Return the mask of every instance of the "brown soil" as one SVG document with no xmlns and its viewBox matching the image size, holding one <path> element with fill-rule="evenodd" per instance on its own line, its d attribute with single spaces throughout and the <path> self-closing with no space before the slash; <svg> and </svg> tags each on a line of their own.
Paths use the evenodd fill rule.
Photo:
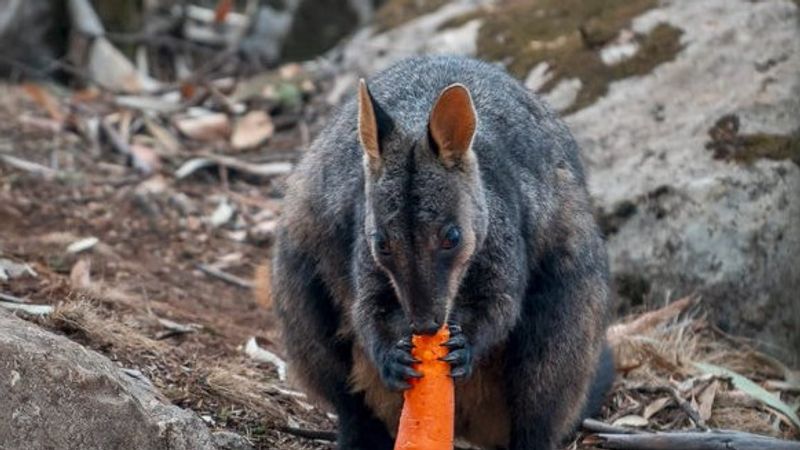
<svg viewBox="0 0 800 450">
<path fill-rule="evenodd" d="M 148 176 L 141 175 L 102 141 L 98 149 L 76 132 L 49 130 L 48 114 L 17 86 L 0 86 L 0 157 L 9 155 L 59 170 L 57 174 L 41 175 L 0 162 L 0 256 L 30 265 L 37 274 L 0 282 L 0 292 L 29 299 L 31 303 L 56 305 L 55 313 L 35 321 L 101 352 L 124 367 L 141 370 L 175 404 L 197 411 L 212 428 L 233 430 L 250 439 L 260 449 L 330 449 L 331 442 L 298 437 L 281 430 L 288 425 L 311 430 L 333 431 L 335 422 L 278 379 L 275 367 L 249 359 L 241 349 L 254 336 L 261 346 L 281 356 L 276 318 L 268 306 L 268 283 L 263 276 L 270 253 L 270 240 L 253 240 L 246 236 L 268 211 L 278 216 L 284 179 L 251 179 L 232 172 L 208 169 L 177 181 L 173 170 L 204 147 L 187 141 L 179 156 L 164 157 L 161 169 Z M 612 333 L 620 376 L 600 418 L 609 423 L 647 414 L 647 428 L 654 430 L 698 429 L 699 424 L 690 415 L 697 408 L 706 411 L 705 426 L 744 430 L 788 438 L 799 437 L 789 420 L 735 389 L 728 379 L 703 375 L 692 363 L 704 361 L 726 366 L 773 390 L 788 404 L 797 404 L 799 374 L 757 353 L 744 343 L 712 329 L 697 312 L 689 317 L 672 315 L 648 326 L 617 329 Z M 267 106 L 276 124 L 276 136 L 254 152 L 235 153 L 236 158 L 297 158 L 297 152 L 318 129 L 327 110 L 311 98 L 292 108 Z M 256 293 L 198 271 L 198 264 L 212 264 L 257 286 Z M 207 222 L 223 196 L 236 206 L 236 218 L 216 229 Z M 67 253 L 66 246 L 91 235 L 100 243 L 77 255 Z M 101 99 L 77 109 L 61 97 L 73 115 L 109 108 Z M 194 332 L 173 335 L 161 319 L 197 327 Z M 583 432 L 568 448 L 593 448 Z M 91 266 L 88 283 L 84 268 L 87 261 Z M 714 384 L 717 396 L 704 394 Z"/>
</svg>

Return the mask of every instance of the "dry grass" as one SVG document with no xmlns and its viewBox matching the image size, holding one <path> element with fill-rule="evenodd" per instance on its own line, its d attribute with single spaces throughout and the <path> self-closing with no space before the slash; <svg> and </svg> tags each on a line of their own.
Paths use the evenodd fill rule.
<svg viewBox="0 0 800 450">
<path fill-rule="evenodd" d="M 637 416 L 647 419 L 645 428 L 659 431 L 711 428 L 739 430 L 787 439 L 798 439 L 800 432 L 785 416 L 770 409 L 753 397 L 734 388 L 729 379 L 703 373 L 693 364 L 708 363 L 728 368 L 764 387 L 783 386 L 784 390 L 770 391 L 796 410 L 800 402 L 796 389 L 797 374 L 778 361 L 737 340 L 733 339 L 714 329 L 691 300 L 682 300 L 681 308 L 670 307 L 635 318 L 609 330 L 609 336 L 615 350 L 617 365 L 620 375 L 604 411 L 604 422 L 615 423 L 624 417 Z M 645 320 L 649 317 L 667 312 L 654 320 Z"/>
<path fill-rule="evenodd" d="M 57 306 L 49 318 L 50 326 L 69 333 L 77 332 L 85 339 L 91 342 L 94 347 L 110 348 L 131 353 L 142 353 L 159 354 L 167 352 L 167 346 L 162 342 L 149 338 L 131 322 L 126 321 L 103 310 L 88 300 L 80 300 L 65 302 Z"/>
<path fill-rule="evenodd" d="M 696 301 L 686 298 L 661 309 L 622 321 L 609 329 L 609 340 L 614 348 L 619 377 L 600 417 L 604 422 L 617 425 L 639 421 L 639 427 L 655 431 L 713 428 L 738 430 L 796 440 L 800 435 L 788 419 L 749 395 L 734 388 L 729 379 L 701 373 L 693 364 L 700 362 L 710 363 L 728 368 L 771 390 L 787 405 L 800 405 L 800 388 L 797 384 L 798 374 L 774 359 L 735 339 L 715 330 L 705 319 Z M 330 417 L 309 403 L 304 394 L 294 391 L 277 378 L 274 368 L 250 360 L 238 353 L 219 358 L 191 356 L 169 342 L 152 338 L 154 330 L 143 317 L 104 308 L 102 302 L 92 302 L 75 295 L 59 305 L 44 324 L 62 331 L 92 347 L 130 364 L 138 362 L 150 370 L 144 370 L 173 402 L 212 417 L 223 427 L 237 430 L 264 448 L 309 449 L 330 448 L 327 443 L 294 437 L 280 431 L 285 426 L 316 430 L 331 430 L 335 426 Z M 583 432 L 570 448 L 592 448 L 581 443 L 585 437 Z"/>
</svg>

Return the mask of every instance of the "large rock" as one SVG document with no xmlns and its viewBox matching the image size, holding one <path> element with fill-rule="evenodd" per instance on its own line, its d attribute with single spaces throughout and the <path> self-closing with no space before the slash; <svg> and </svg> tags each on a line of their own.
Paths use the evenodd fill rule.
<svg viewBox="0 0 800 450">
<path fill-rule="evenodd" d="M 0 311 L 0 413 L 0 447 L 6 449 L 29 450 L 50 448 L 69 449 L 210 450 L 215 448 L 213 437 L 201 419 L 194 413 L 166 403 L 146 380 L 139 374 L 122 370 L 105 357 L 63 337 L 47 332 L 37 326 Z"/>
<path fill-rule="evenodd" d="M 634 30 L 643 31 L 664 21 L 682 29 L 682 50 L 673 61 L 656 67 L 652 74 L 613 83 L 607 95 L 594 104 L 566 118 L 581 143 L 590 172 L 590 189 L 598 205 L 612 218 L 609 245 L 614 273 L 628 300 L 657 304 L 690 293 L 699 293 L 722 327 L 781 347 L 768 349 L 794 363 L 800 363 L 800 200 L 800 20 L 797 4 L 782 0 L 759 2 L 722 0 L 668 2 L 633 21 Z M 719 127 L 715 134 L 716 154 L 705 147 L 712 141 L 708 131 L 724 116 L 729 128 Z M 742 125 L 737 135 L 733 129 L 738 121 Z"/>
<path fill-rule="evenodd" d="M 538 0 L 494 3 L 494 7 L 481 10 L 486 1 L 460 0 L 430 11 L 386 31 L 375 25 L 358 32 L 342 50 L 342 79 L 353 84 L 357 75 L 373 73 L 410 54 L 443 52 L 473 55 L 501 63 L 565 114 L 565 118 L 582 146 L 589 173 L 589 186 L 608 237 L 612 266 L 621 300 L 621 313 L 638 306 L 650 306 L 693 293 L 699 294 L 721 328 L 750 336 L 790 362 L 800 363 L 800 155 L 800 19 L 797 2 L 786 0 L 751 1 L 737 0 L 608 1 L 603 3 Z M 597 16 L 582 15 L 582 9 L 596 8 Z M 546 27 L 557 19 L 560 27 Z"/>
</svg>

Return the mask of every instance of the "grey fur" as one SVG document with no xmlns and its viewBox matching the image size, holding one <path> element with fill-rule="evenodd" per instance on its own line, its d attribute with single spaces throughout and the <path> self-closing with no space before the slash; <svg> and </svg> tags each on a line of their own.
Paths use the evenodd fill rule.
<svg viewBox="0 0 800 450">
<path fill-rule="evenodd" d="M 603 345 L 609 299 L 607 258 L 604 244 L 593 220 L 577 145 L 563 123 L 535 96 L 497 67 L 465 57 L 417 57 L 397 64 L 367 82 L 375 105 L 385 116 L 380 126 L 381 169 L 370 170 L 358 140 L 355 98 L 345 104 L 314 143 L 292 177 L 278 234 L 273 277 L 274 296 L 284 325 L 284 337 L 291 364 L 307 389 L 331 403 L 340 415 L 340 448 L 390 448 L 397 404 L 387 387 L 393 374 L 404 373 L 401 341 L 410 335 L 412 323 L 448 322 L 457 326 L 466 345 L 450 352 L 458 357 L 453 374 L 465 376 L 456 397 L 467 399 L 490 374 L 501 373 L 504 380 L 492 384 L 508 414 L 501 424 L 482 424 L 487 430 L 469 420 L 457 420 L 457 432 L 468 436 L 497 434 L 499 443 L 489 440 L 484 444 L 519 449 L 553 449 L 580 417 L 594 378 L 593 396 L 602 396 L 609 382 L 608 373 L 596 373 Z M 454 167 L 444 167 L 427 132 L 429 113 L 441 90 L 454 83 L 463 83 L 471 94 L 479 122 L 471 151 Z M 442 229 L 450 224 L 461 226 L 464 246 L 451 254 L 435 249 Z M 379 231 L 389 236 L 392 251 L 387 257 L 377 254 L 373 234 Z M 478 404 L 464 403 L 457 404 L 458 415 L 465 419 Z M 374 400 L 383 394 L 395 401 L 388 412 Z"/>
</svg>

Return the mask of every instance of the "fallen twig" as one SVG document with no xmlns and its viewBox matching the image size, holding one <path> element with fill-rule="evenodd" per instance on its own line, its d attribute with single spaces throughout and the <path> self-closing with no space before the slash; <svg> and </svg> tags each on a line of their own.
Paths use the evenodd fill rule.
<svg viewBox="0 0 800 450">
<path fill-rule="evenodd" d="M 0 154 L 0 160 L 12 167 L 38 175 L 46 177 L 54 177 L 60 173 L 59 171 L 34 162 L 15 157 L 10 155 Z"/>
<path fill-rule="evenodd" d="M 0 300 L 13 303 L 18 303 L 22 304 L 29 303 L 29 300 L 24 298 L 15 296 L 9 294 L 1 293 L 0 291 Z"/>
<path fill-rule="evenodd" d="M 300 437 L 308 439 L 319 440 L 334 442 L 336 439 L 336 433 L 332 431 L 314 430 L 300 428 L 298 427 L 285 426 L 278 429 L 280 431 Z"/>
<path fill-rule="evenodd" d="M 159 332 L 156 336 L 156 340 L 162 340 L 174 336 L 196 332 L 201 327 L 196 324 L 182 324 L 166 319 L 156 317 L 156 319 L 166 330 Z"/>
<path fill-rule="evenodd" d="M 596 436 L 598 442 L 591 442 L 593 437 L 586 440 L 602 448 L 629 450 L 670 450 L 674 449 L 689 450 L 800 450 L 800 442 L 793 442 L 742 432 L 714 431 L 712 432 L 688 432 L 637 434 L 600 434 Z"/>
<path fill-rule="evenodd" d="M 587 430 L 598 433 L 623 434 L 640 434 L 645 433 L 644 431 L 625 427 L 611 425 L 594 419 L 589 418 L 583 420 L 582 427 Z"/>
<path fill-rule="evenodd" d="M 213 266 L 202 264 L 197 264 L 198 269 L 210 276 L 220 279 L 228 283 L 242 288 L 249 289 L 253 289 L 253 283 L 249 281 L 223 271 Z"/>
<path fill-rule="evenodd" d="M 33 316 L 43 316 L 51 314 L 54 310 L 53 306 L 49 305 L 37 305 L 22 303 L 0 301 L 0 307 L 14 311 L 20 311 Z"/>
<path fill-rule="evenodd" d="M 221 166 L 251 175 L 266 177 L 271 177 L 289 173 L 293 169 L 293 164 L 288 162 L 258 163 L 251 163 L 243 161 L 227 156 L 207 154 L 200 158 L 194 158 L 189 160 L 182 164 L 180 168 L 176 170 L 175 174 L 176 178 L 181 179 L 190 175 L 199 169 L 216 166 Z"/>
</svg>

